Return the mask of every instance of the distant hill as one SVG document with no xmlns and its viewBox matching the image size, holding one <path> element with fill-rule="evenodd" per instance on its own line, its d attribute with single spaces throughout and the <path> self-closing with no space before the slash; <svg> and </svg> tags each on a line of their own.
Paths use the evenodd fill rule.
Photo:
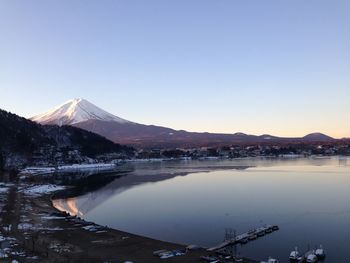
<svg viewBox="0 0 350 263">
<path fill-rule="evenodd" d="M 67 161 L 76 162 L 85 157 L 93 158 L 99 155 L 110 153 L 131 154 L 134 149 L 116 144 L 101 136 L 85 130 L 69 126 L 54 126 L 50 125 L 46 126 L 41 125 L 0 109 L 0 167 L 6 167 L 15 166 L 15 162 L 22 163 L 30 163 L 36 161 L 51 161 L 56 160 L 62 162 Z"/>
<path fill-rule="evenodd" d="M 320 141 L 318 142 L 327 141 L 331 141 L 335 139 L 331 137 L 322 133 L 312 133 L 307 135 L 302 138 L 305 141 Z"/>
<path fill-rule="evenodd" d="M 217 146 L 233 144 L 272 143 L 295 142 L 323 142 L 329 140 L 331 141 L 335 139 L 319 133 L 310 134 L 301 138 L 286 138 L 278 137 L 266 134 L 259 136 L 240 133 L 227 134 L 198 132 L 189 132 L 182 130 L 175 130 L 170 128 L 152 125 L 145 125 L 126 120 L 107 112 L 84 99 L 73 99 L 45 113 L 32 117 L 31 120 L 44 124 L 69 125 L 81 128 L 101 135 L 117 143 L 130 145 L 140 148 L 169 148 L 182 147 L 184 148 L 206 146 Z"/>
</svg>

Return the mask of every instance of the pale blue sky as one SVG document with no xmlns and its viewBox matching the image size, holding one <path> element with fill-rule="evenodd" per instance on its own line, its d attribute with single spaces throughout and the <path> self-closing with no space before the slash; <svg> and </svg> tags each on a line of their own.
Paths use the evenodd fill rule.
<svg viewBox="0 0 350 263">
<path fill-rule="evenodd" d="M 328 0 L 170 0 L 78 1 L 0 0 L 0 108 L 28 117 L 46 110 L 74 97 L 82 97 L 119 116 L 136 122 L 160 125 L 193 131 L 264 133 L 286 136 L 298 136 L 315 131 L 324 132 L 336 137 L 350 136 L 350 1 Z"/>
</svg>

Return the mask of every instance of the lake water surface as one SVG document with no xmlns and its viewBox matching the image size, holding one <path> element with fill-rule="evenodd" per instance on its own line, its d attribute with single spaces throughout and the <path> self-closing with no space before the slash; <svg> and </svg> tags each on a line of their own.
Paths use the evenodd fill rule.
<svg viewBox="0 0 350 263">
<path fill-rule="evenodd" d="M 129 164 L 135 171 L 117 179 L 100 189 L 77 197 L 63 200 L 55 200 L 54 204 L 57 208 L 69 211 L 91 221 L 129 232 L 167 241 L 188 244 L 196 244 L 207 247 L 215 245 L 223 241 L 226 228 L 231 228 L 240 233 L 265 224 L 276 224 L 280 226 L 280 230 L 243 246 L 238 246 L 238 252 L 242 255 L 260 260 L 266 259 L 270 256 L 276 257 L 282 262 L 288 262 L 289 253 L 296 246 L 302 251 L 320 244 L 326 249 L 327 255 L 325 262 L 343 263 L 350 262 L 350 159 L 342 157 L 330 158 L 286 159 L 245 159 L 229 161 L 194 161 Z"/>
</svg>

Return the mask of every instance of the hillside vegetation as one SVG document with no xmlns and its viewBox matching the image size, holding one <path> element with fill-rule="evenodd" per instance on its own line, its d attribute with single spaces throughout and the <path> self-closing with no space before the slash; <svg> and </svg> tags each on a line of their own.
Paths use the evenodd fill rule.
<svg viewBox="0 0 350 263">
<path fill-rule="evenodd" d="M 43 126 L 19 116 L 0 109 L 0 168 L 14 168 L 28 164 L 35 164 L 39 163 L 43 164 L 76 163 L 93 158 L 108 154 L 120 157 L 127 157 L 133 154 L 133 148 L 114 143 L 99 135 L 71 126 L 63 126 L 61 127 L 54 125 Z"/>
</svg>

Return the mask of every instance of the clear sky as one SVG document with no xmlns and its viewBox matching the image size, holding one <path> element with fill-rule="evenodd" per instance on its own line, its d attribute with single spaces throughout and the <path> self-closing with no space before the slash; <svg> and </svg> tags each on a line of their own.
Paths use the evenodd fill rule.
<svg viewBox="0 0 350 263">
<path fill-rule="evenodd" d="M 135 0 L 92 1 L 0 0 L 0 107 L 26 117 L 45 111 L 72 98 L 81 97 L 119 116 L 136 122 L 159 125 L 192 131 L 227 132 L 244 132 L 254 134 L 268 133 L 283 136 L 297 136 L 316 131 L 323 132 L 336 137 L 350 136 L 350 1 L 346 0 Z"/>
</svg>

